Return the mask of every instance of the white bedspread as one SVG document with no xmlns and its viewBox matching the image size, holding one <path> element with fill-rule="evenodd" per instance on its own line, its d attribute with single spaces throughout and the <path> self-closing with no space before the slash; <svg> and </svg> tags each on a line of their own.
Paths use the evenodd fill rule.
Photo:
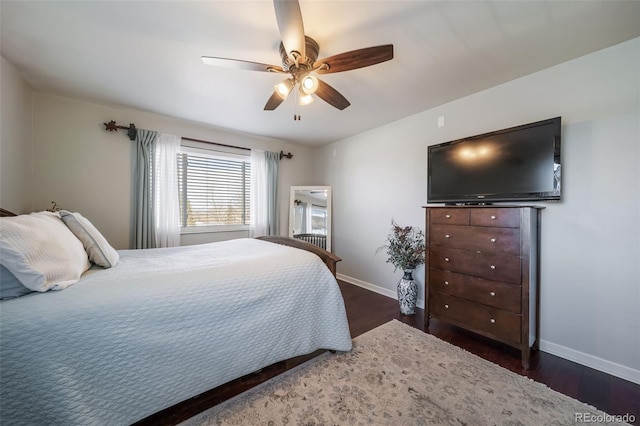
<svg viewBox="0 0 640 426">
<path fill-rule="evenodd" d="M 165 249 L 119 251 L 121 262 L 112 269 L 87 271 L 77 284 L 62 291 L 33 294 L 0 303 L 0 424 L 5 425 L 122 425 L 129 424 L 202 392 L 281 360 L 323 349 L 346 351 L 351 350 L 351 341 L 341 293 L 333 276 L 319 258 L 311 253 L 254 239 L 241 239 L 211 244 Z"/>
</svg>

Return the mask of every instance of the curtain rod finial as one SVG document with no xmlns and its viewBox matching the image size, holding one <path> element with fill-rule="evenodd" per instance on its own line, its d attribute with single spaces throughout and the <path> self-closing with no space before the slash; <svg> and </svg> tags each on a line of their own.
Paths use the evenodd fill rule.
<svg viewBox="0 0 640 426">
<path fill-rule="evenodd" d="M 118 130 L 118 126 L 116 122 L 112 120 L 111 121 L 107 123 L 103 123 L 105 126 L 105 130 L 112 132 Z"/>
<path fill-rule="evenodd" d="M 293 158 L 293 154 L 289 152 L 289 153 L 286 154 L 282 151 L 280 151 L 280 155 L 279 157 L 280 159 L 285 158 L 289 159 Z"/>
</svg>

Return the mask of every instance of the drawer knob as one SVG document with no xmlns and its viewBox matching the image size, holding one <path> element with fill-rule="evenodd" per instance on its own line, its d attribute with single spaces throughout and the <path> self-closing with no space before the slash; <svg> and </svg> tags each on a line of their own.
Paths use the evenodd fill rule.
<svg viewBox="0 0 640 426">
<path fill-rule="evenodd" d="M 446 304 L 443 306 L 447 309 L 450 307 L 448 306 L 450 305 Z"/>
<path fill-rule="evenodd" d="M 491 318 L 490 321 L 492 324 L 495 324 L 496 322 L 497 321 L 493 318 Z"/>
<path fill-rule="evenodd" d="M 450 238 L 450 235 L 449 234 L 445 234 L 445 238 L 448 238 L 446 239 Z"/>
<path fill-rule="evenodd" d="M 449 282 L 448 281 L 444 281 L 444 285 L 449 285 Z"/>
<path fill-rule="evenodd" d="M 496 294 L 496 293 L 492 291 L 491 293 L 490 291 L 490 296 L 495 296 Z"/>
<path fill-rule="evenodd" d="M 450 214 L 446 214 L 445 217 L 446 218 L 448 219 L 452 217 L 451 216 Z"/>
<path fill-rule="evenodd" d="M 494 269 L 495 271 L 496 267 L 495 265 L 491 265 L 490 267 L 493 271 Z"/>
<path fill-rule="evenodd" d="M 451 260 L 447 257 L 446 257 L 443 259 L 447 262 L 448 262 Z"/>
<path fill-rule="evenodd" d="M 495 243 L 497 241 L 496 238 L 492 238 L 491 237 L 490 242 Z"/>
<path fill-rule="evenodd" d="M 498 218 L 494 215 L 492 215 L 489 217 L 493 220 L 496 220 Z"/>
</svg>

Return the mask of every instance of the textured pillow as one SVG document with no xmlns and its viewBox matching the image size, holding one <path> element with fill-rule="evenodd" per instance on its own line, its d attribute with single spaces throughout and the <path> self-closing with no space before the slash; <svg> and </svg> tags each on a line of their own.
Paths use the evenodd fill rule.
<svg viewBox="0 0 640 426">
<path fill-rule="evenodd" d="M 79 213 L 73 213 L 63 210 L 59 212 L 62 220 L 73 233 L 82 243 L 91 261 L 96 264 L 105 268 L 109 268 L 116 265 L 119 260 L 119 256 L 117 252 L 91 222 Z"/>
<path fill-rule="evenodd" d="M 19 280 L 7 269 L 2 265 L 0 265 L 0 300 L 10 299 L 15 298 L 31 293 L 32 291 L 21 284 Z"/>
<path fill-rule="evenodd" d="M 0 218 L 0 263 L 4 266 L 26 287 L 34 291 L 61 290 L 78 281 L 83 272 L 91 266 L 82 244 L 65 225 L 57 214 L 48 212 L 41 212 L 27 215 Z"/>
</svg>

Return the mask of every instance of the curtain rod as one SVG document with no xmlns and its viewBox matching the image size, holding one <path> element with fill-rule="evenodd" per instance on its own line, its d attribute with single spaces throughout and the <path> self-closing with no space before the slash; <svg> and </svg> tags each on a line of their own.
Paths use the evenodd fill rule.
<svg viewBox="0 0 640 426">
<path fill-rule="evenodd" d="M 133 141 L 136 139 L 137 131 L 135 124 L 131 123 L 127 126 L 118 125 L 115 121 L 111 120 L 111 121 L 107 123 L 103 123 L 105 126 L 105 130 L 112 132 L 122 129 L 123 130 L 127 130 L 127 134 L 131 141 Z M 181 137 L 181 139 L 197 142 L 205 143 L 225 147 L 246 150 L 252 150 L 249 148 L 236 146 L 224 144 L 197 139 L 185 137 Z M 285 158 L 289 159 L 293 158 L 293 154 L 289 152 L 285 154 L 283 151 L 280 151 L 279 159 Z"/>
</svg>

